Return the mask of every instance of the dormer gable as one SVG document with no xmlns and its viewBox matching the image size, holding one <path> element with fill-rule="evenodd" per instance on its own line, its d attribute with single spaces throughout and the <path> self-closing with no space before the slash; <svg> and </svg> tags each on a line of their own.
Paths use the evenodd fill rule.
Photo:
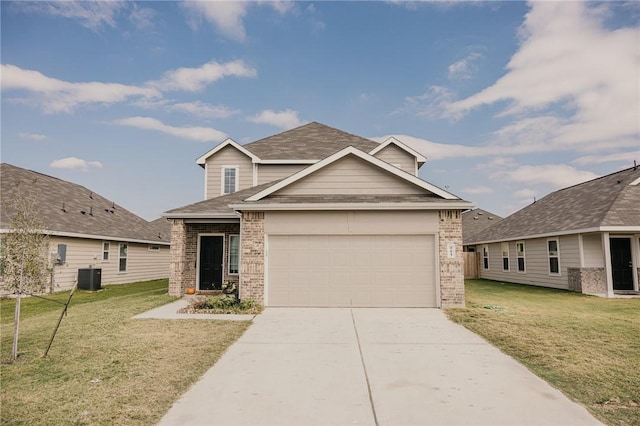
<svg viewBox="0 0 640 426">
<path fill-rule="evenodd" d="M 414 175 L 418 176 L 418 169 L 426 162 L 426 158 L 418 152 L 403 143 L 395 137 L 390 137 L 368 153 Z"/>
<path fill-rule="evenodd" d="M 204 168 L 207 160 L 213 156 L 218 152 L 229 146 L 234 148 L 251 159 L 252 163 L 257 163 L 261 159 L 230 138 L 228 138 L 216 146 L 206 153 L 199 157 L 196 161 L 197 164 Z"/>
<path fill-rule="evenodd" d="M 197 159 L 196 163 L 205 169 L 204 178 L 204 198 L 208 199 L 242 190 L 256 185 L 256 164 L 260 159 L 256 156 L 231 139 L 227 139 Z"/>
</svg>

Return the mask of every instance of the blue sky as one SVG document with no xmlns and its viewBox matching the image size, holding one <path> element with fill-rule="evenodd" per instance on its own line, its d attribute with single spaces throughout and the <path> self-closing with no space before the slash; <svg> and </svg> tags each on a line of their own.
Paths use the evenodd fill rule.
<svg viewBox="0 0 640 426">
<path fill-rule="evenodd" d="M 640 163 L 640 4 L 633 2 L 198 2 L 1 2 L 2 124 L 1 161 L 81 184 L 151 221 L 164 211 L 203 199 L 203 171 L 194 160 L 228 136 L 242 145 L 313 120 L 379 141 L 392 134 L 428 158 L 419 176 L 496 214 L 507 215 L 554 190 Z"/>
</svg>

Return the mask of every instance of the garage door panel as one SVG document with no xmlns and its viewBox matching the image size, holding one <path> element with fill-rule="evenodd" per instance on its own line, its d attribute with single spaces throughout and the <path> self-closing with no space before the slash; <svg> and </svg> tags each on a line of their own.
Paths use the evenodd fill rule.
<svg viewBox="0 0 640 426">
<path fill-rule="evenodd" d="M 272 306 L 371 306 L 390 307 L 394 306 L 421 307 L 436 306 L 434 263 L 434 237 L 422 235 L 304 235 L 286 236 L 269 236 L 268 271 L 268 304 Z"/>
</svg>

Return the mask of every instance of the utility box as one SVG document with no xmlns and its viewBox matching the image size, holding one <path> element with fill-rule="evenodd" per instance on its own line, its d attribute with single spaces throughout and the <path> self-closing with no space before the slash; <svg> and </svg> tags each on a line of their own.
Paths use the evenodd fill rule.
<svg viewBox="0 0 640 426">
<path fill-rule="evenodd" d="M 101 289 L 101 269 L 96 269 L 91 268 L 87 269 L 78 269 L 78 288 L 83 290 L 96 291 Z"/>
</svg>

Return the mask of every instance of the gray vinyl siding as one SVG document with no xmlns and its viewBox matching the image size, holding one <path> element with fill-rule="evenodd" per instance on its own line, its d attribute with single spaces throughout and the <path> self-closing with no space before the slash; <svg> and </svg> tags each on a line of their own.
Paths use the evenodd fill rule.
<svg viewBox="0 0 640 426">
<path fill-rule="evenodd" d="M 374 156 L 392 165 L 399 165 L 401 169 L 415 175 L 416 169 L 416 158 L 404 150 L 393 144 L 390 144 L 375 154 Z"/>
<path fill-rule="evenodd" d="M 583 234 L 583 245 L 584 267 L 597 267 L 604 268 L 604 255 L 602 245 L 602 235 L 598 233 L 596 234 Z"/>
<path fill-rule="evenodd" d="M 258 164 L 258 185 L 286 178 L 309 166 L 308 164 L 286 164 L 282 165 L 278 164 Z"/>
<path fill-rule="evenodd" d="M 360 159 L 349 156 L 341 159 L 330 165 L 278 192 L 278 195 L 306 195 L 335 194 L 421 194 L 425 191 L 387 172 L 371 166 Z"/>
<path fill-rule="evenodd" d="M 222 176 L 221 172 L 223 166 L 238 166 L 238 180 L 239 178 L 238 190 L 242 190 L 253 186 L 253 165 L 251 159 L 232 146 L 227 146 L 208 159 L 205 166 L 206 199 L 217 197 L 222 195 Z"/>
<path fill-rule="evenodd" d="M 567 268 L 572 267 L 580 267 L 580 257 L 578 239 L 578 235 L 558 236 L 559 248 L 560 275 L 549 273 L 547 245 L 548 238 L 543 238 L 520 240 L 525 242 L 525 272 L 519 272 L 516 250 L 516 241 L 509 241 L 509 272 L 503 270 L 501 243 L 489 243 L 489 270 L 483 269 L 481 262 L 480 276 L 487 279 L 564 289 L 568 289 Z M 478 250 L 482 256 L 482 246 L 478 244 Z"/>
<path fill-rule="evenodd" d="M 149 251 L 149 244 L 135 243 L 128 243 L 127 271 L 123 273 L 118 271 L 119 259 L 119 241 L 110 241 L 110 257 L 108 261 L 103 261 L 103 240 L 61 237 L 50 237 L 50 251 L 52 255 L 56 253 L 58 244 L 67 244 L 66 263 L 54 266 L 53 275 L 55 291 L 67 290 L 73 288 L 77 279 L 78 269 L 89 268 L 100 268 L 102 272 L 101 285 L 121 284 L 169 277 L 170 250 L 168 245 L 160 245 L 160 251 Z"/>
</svg>

